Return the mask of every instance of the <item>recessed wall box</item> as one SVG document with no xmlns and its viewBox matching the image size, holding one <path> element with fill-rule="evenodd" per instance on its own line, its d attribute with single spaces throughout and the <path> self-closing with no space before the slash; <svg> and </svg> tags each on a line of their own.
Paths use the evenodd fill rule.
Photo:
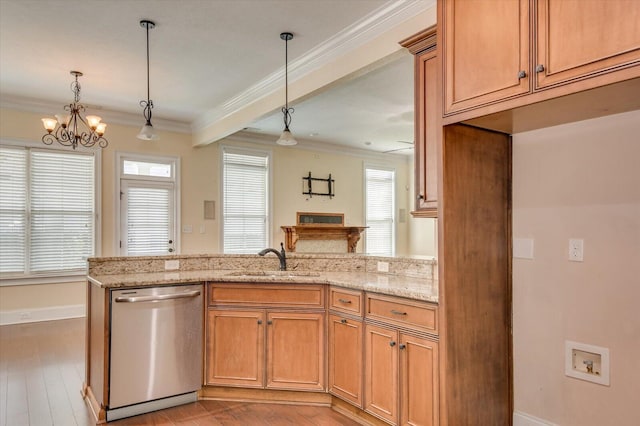
<svg viewBox="0 0 640 426">
<path fill-rule="evenodd" d="M 610 385 L 609 368 L 609 349 L 597 346 L 571 341 L 565 341 L 565 374 L 568 376 L 608 386 Z"/>
</svg>

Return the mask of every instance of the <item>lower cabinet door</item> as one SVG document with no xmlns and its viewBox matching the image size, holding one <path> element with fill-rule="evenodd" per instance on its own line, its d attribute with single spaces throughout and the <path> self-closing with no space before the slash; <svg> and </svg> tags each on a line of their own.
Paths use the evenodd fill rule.
<svg viewBox="0 0 640 426">
<path fill-rule="evenodd" d="M 208 310 L 208 322 L 206 348 L 206 380 L 208 385 L 228 385 L 246 387 L 262 387 L 264 379 L 264 343 L 265 315 L 264 311 L 243 311 L 217 310 Z"/>
<path fill-rule="evenodd" d="M 268 311 L 267 316 L 267 378 L 266 387 L 274 389 L 308 390 L 325 391 L 324 332 L 324 313 L 312 313 L 278 312 Z"/>
<path fill-rule="evenodd" d="M 401 404 L 401 425 L 424 426 L 438 426 L 438 343 L 427 339 L 401 334 L 399 347 L 400 359 Z"/>
<path fill-rule="evenodd" d="M 329 378 L 328 382 L 329 392 L 361 408 L 362 404 L 362 388 L 363 380 L 362 357 L 363 346 L 362 339 L 362 321 L 348 319 L 335 315 L 330 315 L 328 332 Z"/>
<path fill-rule="evenodd" d="M 370 413 L 394 424 L 398 423 L 398 397 L 399 393 L 398 386 L 398 332 L 393 330 L 368 324 L 365 327 L 365 411 Z"/>
</svg>

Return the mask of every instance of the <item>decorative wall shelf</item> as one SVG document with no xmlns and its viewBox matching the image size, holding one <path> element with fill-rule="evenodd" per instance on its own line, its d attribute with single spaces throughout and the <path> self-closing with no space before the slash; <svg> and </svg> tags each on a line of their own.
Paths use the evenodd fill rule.
<svg viewBox="0 0 640 426">
<path fill-rule="evenodd" d="M 344 213 L 339 213 L 297 212 L 296 217 L 297 226 L 280 226 L 285 234 L 285 243 L 287 251 L 296 252 L 296 243 L 300 240 L 314 240 L 318 241 L 337 240 L 347 240 L 347 253 L 355 253 L 357 244 L 360 239 L 361 233 L 368 227 L 348 226 L 344 226 Z"/>
<path fill-rule="evenodd" d="M 360 239 L 362 233 L 367 227 L 331 225 L 302 225 L 300 226 L 280 226 L 285 234 L 285 246 L 288 251 L 295 252 L 296 248 L 296 243 L 300 240 L 347 240 L 347 253 L 355 253 L 357 244 Z"/>
</svg>

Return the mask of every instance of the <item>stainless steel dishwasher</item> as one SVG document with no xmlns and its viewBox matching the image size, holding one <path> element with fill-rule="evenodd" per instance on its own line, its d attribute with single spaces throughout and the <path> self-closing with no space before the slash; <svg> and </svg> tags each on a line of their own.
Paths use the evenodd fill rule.
<svg viewBox="0 0 640 426">
<path fill-rule="evenodd" d="M 197 400 L 195 392 L 202 387 L 203 303 L 203 285 L 199 284 L 116 290 L 111 291 L 111 328 L 109 390 L 109 406 L 107 410 L 107 421 L 131 416 Z"/>
</svg>

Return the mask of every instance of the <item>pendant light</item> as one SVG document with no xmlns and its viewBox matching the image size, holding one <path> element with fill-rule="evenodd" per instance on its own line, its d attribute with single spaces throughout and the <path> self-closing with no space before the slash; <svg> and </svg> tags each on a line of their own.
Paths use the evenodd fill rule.
<svg viewBox="0 0 640 426">
<path fill-rule="evenodd" d="M 280 137 L 277 141 L 277 144 L 289 146 L 295 145 L 298 143 L 289 130 L 289 126 L 291 122 L 291 115 L 294 111 L 294 108 L 288 107 L 288 41 L 293 39 L 293 34 L 289 32 L 284 32 L 280 34 L 280 38 L 285 41 L 285 105 L 282 109 L 284 117 L 284 129 Z"/>
<path fill-rule="evenodd" d="M 143 114 L 146 122 L 137 136 L 138 139 L 147 140 L 156 140 L 160 138 L 155 132 L 151 122 L 153 102 L 150 98 L 149 79 L 149 30 L 155 28 L 155 23 L 149 20 L 140 20 L 140 26 L 146 29 L 146 37 L 147 81 L 147 100 L 140 101 L 140 104 L 143 108 Z"/>
</svg>

